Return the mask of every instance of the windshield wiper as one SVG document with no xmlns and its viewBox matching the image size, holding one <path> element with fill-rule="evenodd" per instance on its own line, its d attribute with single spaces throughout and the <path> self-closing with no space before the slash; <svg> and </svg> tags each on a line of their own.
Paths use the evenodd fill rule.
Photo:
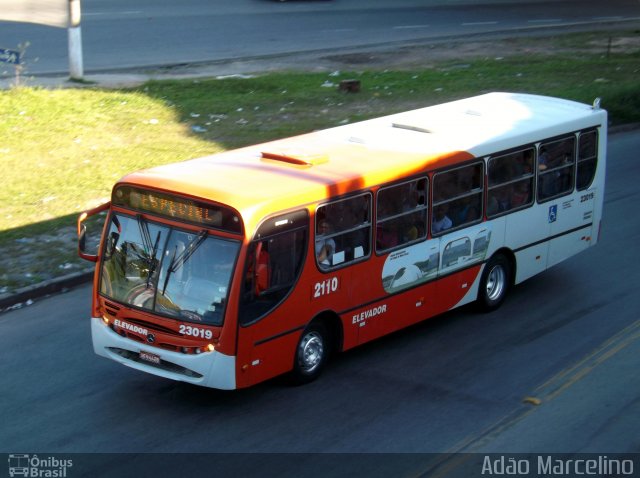
<svg viewBox="0 0 640 478">
<path fill-rule="evenodd" d="M 157 250 L 158 250 L 159 242 L 161 235 L 161 231 L 158 231 L 155 242 L 153 246 L 152 252 L 151 256 L 149 260 L 149 271 L 146 283 L 146 287 L 149 288 L 150 282 L 154 274 L 156 269 L 159 262 L 156 258 Z"/>
<path fill-rule="evenodd" d="M 146 221 L 142 216 L 139 214 L 136 216 L 143 244 L 144 250 L 144 255 L 148 258 L 149 251 L 153 246 L 151 239 L 150 232 L 148 225 Z"/>
<path fill-rule="evenodd" d="M 149 268 L 146 283 L 146 287 L 149 288 L 150 282 L 158 263 L 155 259 L 157 253 L 161 235 L 161 231 L 158 231 L 155 242 L 152 244 L 149 227 L 147 222 L 141 215 L 137 215 L 137 219 L 142 239 L 144 250 L 144 256 L 142 258 Z M 151 254 L 148 253 L 151 248 Z"/>
<path fill-rule="evenodd" d="M 206 240 L 208 233 L 206 230 L 201 230 L 194 239 L 190 241 L 183 251 L 177 256 L 177 245 L 168 268 L 164 282 L 162 291 L 162 295 L 164 295 L 167 287 L 170 276 L 184 265 L 195 252 L 202 243 Z"/>
</svg>

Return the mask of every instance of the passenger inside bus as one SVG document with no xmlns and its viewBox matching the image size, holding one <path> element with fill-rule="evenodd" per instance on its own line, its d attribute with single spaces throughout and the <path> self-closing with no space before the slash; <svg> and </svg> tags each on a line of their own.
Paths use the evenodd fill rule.
<svg viewBox="0 0 640 478">
<path fill-rule="evenodd" d="M 541 172 L 542 171 L 546 170 L 548 167 L 548 160 L 549 162 L 547 150 L 545 147 L 541 148 L 540 153 L 538 157 L 538 168 Z"/>
<path fill-rule="evenodd" d="M 456 226 L 475 221 L 479 216 L 479 207 L 474 204 L 474 200 L 478 199 L 473 196 L 466 196 L 455 202 L 455 212 L 453 222 Z"/>
<path fill-rule="evenodd" d="M 318 225 L 318 238 L 316 239 L 315 250 L 318 262 L 322 265 L 331 265 L 331 261 L 336 248 L 335 241 L 331 238 L 324 238 L 323 236 L 331 233 L 331 227 L 329 222 L 325 219 L 320 221 Z"/>
<path fill-rule="evenodd" d="M 511 193 L 510 203 L 512 208 L 516 208 L 529 203 L 530 199 L 530 181 L 521 181 L 513 185 L 513 190 Z"/>
<path fill-rule="evenodd" d="M 433 215 L 432 226 L 432 234 L 436 234 L 451 228 L 453 224 L 451 220 L 447 215 L 448 209 L 447 204 L 442 204 L 435 207 Z"/>
</svg>

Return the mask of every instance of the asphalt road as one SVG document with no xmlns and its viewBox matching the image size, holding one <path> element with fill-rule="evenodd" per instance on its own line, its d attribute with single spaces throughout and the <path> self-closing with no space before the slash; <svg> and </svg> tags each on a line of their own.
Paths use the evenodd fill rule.
<svg viewBox="0 0 640 478">
<path fill-rule="evenodd" d="M 637 0 L 532 0 L 525 2 L 506 0 L 375 0 L 293 1 L 282 3 L 272 0 L 188 0 L 177 2 L 166 0 L 82 0 L 82 34 L 84 69 L 86 73 L 117 69 L 216 61 L 295 52 L 359 47 L 369 45 L 442 39 L 453 36 L 461 37 L 492 32 L 532 32 L 544 29 L 592 28 L 603 23 L 624 23 L 632 19 L 640 20 L 640 5 Z M 17 49 L 20 44 L 29 44 L 25 51 L 25 74 L 68 73 L 67 32 L 63 29 L 24 23 L 0 22 L 0 48 Z M 12 74 L 12 67 L 5 67 L 0 73 Z"/>
<path fill-rule="evenodd" d="M 482 476 L 456 472 L 477 455 L 447 455 L 451 453 L 607 453 L 640 452 L 640 373 L 640 297 L 636 291 L 640 276 L 637 261 L 640 217 L 637 213 L 640 135 L 637 131 L 617 134 L 610 138 L 604 217 L 599 245 L 516 287 L 502 308 L 492 314 L 478 314 L 466 307 L 336 357 L 320 380 L 302 387 L 289 387 L 279 378 L 247 390 L 225 392 L 201 388 L 141 373 L 93 355 L 90 337 L 88 285 L 37 302 L 31 306 L 0 315 L 0 453 L 158 453 L 258 453 L 253 455 L 164 457 L 156 455 L 95 456 L 89 460 L 93 476 L 144 476 L 132 469 L 155 470 L 156 476 L 185 476 L 202 465 L 221 473 L 233 466 L 244 471 L 233 476 L 321 476 L 350 476 L 366 476 L 409 476 Z M 336 455 L 332 453 L 442 453 L 438 455 Z M 330 455 L 263 455 L 259 453 L 325 453 Z M 538 406 L 524 400 L 527 396 L 541 400 Z"/>
</svg>

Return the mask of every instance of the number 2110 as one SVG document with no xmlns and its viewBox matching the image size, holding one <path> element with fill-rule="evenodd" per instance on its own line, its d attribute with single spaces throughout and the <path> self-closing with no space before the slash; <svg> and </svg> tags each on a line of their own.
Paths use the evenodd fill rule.
<svg viewBox="0 0 640 478">
<path fill-rule="evenodd" d="M 318 298 L 324 295 L 329 294 L 338 290 L 339 282 L 337 277 L 333 277 L 317 283 L 314 286 L 314 298 Z"/>
</svg>

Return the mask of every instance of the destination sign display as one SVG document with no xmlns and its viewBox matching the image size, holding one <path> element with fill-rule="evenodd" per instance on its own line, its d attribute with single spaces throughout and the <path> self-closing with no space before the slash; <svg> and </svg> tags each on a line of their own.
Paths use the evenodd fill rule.
<svg viewBox="0 0 640 478">
<path fill-rule="evenodd" d="M 233 210 L 220 206 L 212 205 L 189 199 L 173 196 L 168 194 L 131 187 L 124 186 L 116 189 L 111 200 L 113 204 L 138 211 L 205 226 L 219 229 L 238 234 L 243 231 L 239 217 Z"/>
</svg>

